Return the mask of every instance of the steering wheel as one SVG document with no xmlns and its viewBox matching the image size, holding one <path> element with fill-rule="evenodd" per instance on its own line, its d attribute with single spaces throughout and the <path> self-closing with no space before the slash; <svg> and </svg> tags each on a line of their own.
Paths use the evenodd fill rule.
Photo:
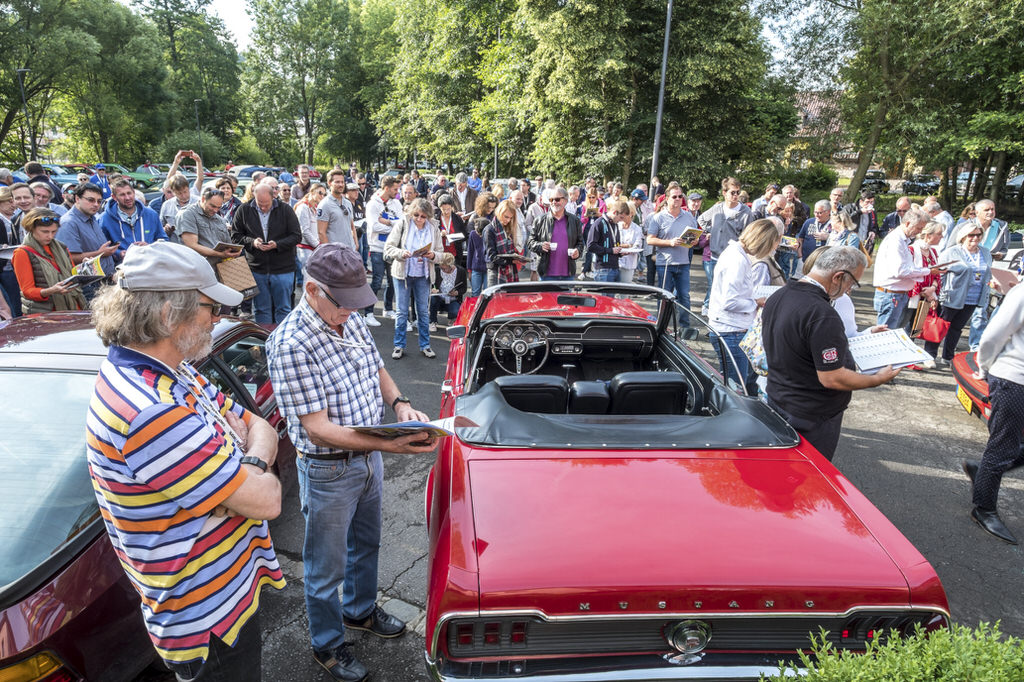
<svg viewBox="0 0 1024 682">
<path fill-rule="evenodd" d="M 510 320 L 499 327 L 493 335 L 491 344 L 492 356 L 496 364 L 507 374 L 532 374 L 538 371 L 545 363 L 549 356 L 550 350 L 550 345 L 546 336 L 547 330 L 533 324 Z M 537 355 L 538 348 L 543 348 L 543 354 L 532 370 L 524 373 L 522 366 L 523 358 L 530 354 Z M 515 359 L 514 371 L 505 365 L 500 358 L 498 351 L 510 351 Z"/>
</svg>

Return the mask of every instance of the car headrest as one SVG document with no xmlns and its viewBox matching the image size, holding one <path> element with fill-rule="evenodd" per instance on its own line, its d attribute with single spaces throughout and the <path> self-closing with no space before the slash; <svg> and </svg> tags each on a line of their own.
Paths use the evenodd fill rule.
<svg viewBox="0 0 1024 682">
<path fill-rule="evenodd" d="M 647 371 L 621 372 L 609 382 L 609 391 L 611 402 L 609 414 L 683 414 L 686 403 L 688 386 L 682 374 L 675 372 Z"/>
<path fill-rule="evenodd" d="M 512 407 L 521 411 L 552 414 L 565 413 L 569 391 L 568 383 L 563 377 L 548 375 L 508 375 L 499 377 L 494 380 L 506 402 Z"/>
</svg>

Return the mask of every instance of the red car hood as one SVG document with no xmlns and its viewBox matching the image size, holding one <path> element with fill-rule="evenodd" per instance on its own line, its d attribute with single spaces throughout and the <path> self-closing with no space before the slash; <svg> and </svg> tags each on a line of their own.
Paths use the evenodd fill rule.
<svg viewBox="0 0 1024 682">
<path fill-rule="evenodd" d="M 474 460 L 469 462 L 482 609 L 538 609 L 551 614 L 707 611 L 843 612 L 855 605 L 907 605 L 910 601 L 908 584 L 901 571 L 831 482 L 811 463 L 790 450 L 743 460 L 699 456 L 667 459 L 566 459 Z M 839 476 L 836 486 L 850 484 Z"/>
</svg>

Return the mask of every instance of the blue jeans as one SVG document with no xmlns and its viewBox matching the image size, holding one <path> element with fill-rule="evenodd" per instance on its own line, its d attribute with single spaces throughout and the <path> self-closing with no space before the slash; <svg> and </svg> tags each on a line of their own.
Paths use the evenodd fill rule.
<svg viewBox="0 0 1024 682">
<path fill-rule="evenodd" d="M 982 296 L 970 320 L 970 328 L 968 340 L 969 346 L 971 351 L 976 351 L 980 342 L 981 337 L 989 321 L 988 300 L 988 292 L 983 291 Z M 998 306 L 993 312 L 998 311 Z"/>
<path fill-rule="evenodd" d="M 486 283 L 488 274 L 487 271 L 474 271 L 476 270 L 470 272 L 471 295 L 475 297 L 479 296 Z"/>
<path fill-rule="evenodd" d="M 712 288 L 714 268 L 718 260 L 713 259 L 706 261 L 702 261 L 702 265 L 706 278 L 706 291 L 702 306 L 705 309 L 709 307 L 710 297 L 710 293 Z"/>
<path fill-rule="evenodd" d="M 371 282 L 370 286 L 375 295 L 379 295 L 380 288 L 385 284 L 385 278 L 388 277 L 388 266 L 384 261 L 382 252 L 369 252 L 372 270 Z M 393 289 L 389 285 L 385 295 L 384 310 L 393 310 Z M 374 305 L 372 305 L 363 310 L 366 315 L 374 312 Z"/>
<path fill-rule="evenodd" d="M 454 324 L 461 305 L 461 300 L 452 300 L 446 304 L 440 296 L 430 296 L 429 314 L 430 322 L 437 324 L 438 318 L 438 312 L 442 310 L 446 313 L 449 325 Z"/>
<path fill-rule="evenodd" d="M 896 329 L 901 321 L 904 312 L 907 308 L 909 301 L 909 295 L 906 293 L 893 293 L 876 290 L 874 296 L 874 308 L 877 314 L 877 325 L 887 325 L 891 329 Z"/>
<path fill-rule="evenodd" d="M 406 328 L 409 317 L 410 295 L 410 289 L 415 299 L 420 350 L 430 347 L 429 324 L 429 277 L 407 277 L 403 280 L 395 279 L 398 296 L 398 307 L 394 335 L 394 347 L 406 348 Z"/>
<path fill-rule="evenodd" d="M 619 282 L 619 268 L 595 268 L 594 280 L 600 282 Z"/>
<path fill-rule="evenodd" d="M 722 341 L 732 357 L 732 362 L 730 362 L 718 343 L 714 343 L 718 354 L 723 375 L 727 380 L 731 379 L 739 384 L 745 390 L 751 378 L 751 370 L 748 358 L 739 345 L 746 334 L 746 330 L 736 332 L 714 332 L 712 338 L 716 337 Z"/>
<path fill-rule="evenodd" d="M 675 264 L 667 266 L 661 264 L 657 264 L 657 286 L 674 293 L 680 305 L 689 310 L 690 306 L 690 263 L 684 264 Z M 689 318 L 685 314 L 680 316 L 680 325 L 689 326 Z"/>
<path fill-rule="evenodd" d="M 275 274 L 254 273 L 252 273 L 257 284 L 258 292 L 253 300 L 255 323 L 262 324 L 281 323 L 292 308 L 293 288 L 295 276 L 294 272 Z"/>
<path fill-rule="evenodd" d="M 369 247 L 366 233 L 365 230 L 361 236 L 360 234 L 359 243 L 359 250 L 364 264 L 364 268 L 369 266 Z"/>
<path fill-rule="evenodd" d="M 785 249 L 780 249 L 776 254 L 776 261 L 782 271 L 784 279 L 788 281 L 795 273 L 799 258 L 795 252 Z"/>
<path fill-rule="evenodd" d="M 350 460 L 320 460 L 303 457 L 295 459 L 299 486 L 300 508 L 305 520 L 305 539 L 303 547 L 304 591 L 312 647 L 316 650 L 332 650 L 344 643 L 343 615 L 353 619 L 366 617 L 374 607 L 377 592 L 378 562 L 382 520 L 382 461 L 380 452 L 376 451 L 365 457 L 354 457 Z M 342 600 L 338 598 L 338 586 L 343 586 Z"/>
</svg>

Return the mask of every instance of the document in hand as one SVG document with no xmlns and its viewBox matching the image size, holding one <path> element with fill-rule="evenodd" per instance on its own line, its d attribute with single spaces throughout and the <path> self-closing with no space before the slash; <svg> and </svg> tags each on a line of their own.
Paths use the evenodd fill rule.
<svg viewBox="0 0 1024 682">
<path fill-rule="evenodd" d="M 897 329 L 857 336 L 849 339 L 849 348 L 859 372 L 866 374 L 873 374 L 885 367 L 891 365 L 895 368 L 926 362 L 932 359 L 923 349 L 915 345 L 903 329 Z"/>
<path fill-rule="evenodd" d="M 400 422 L 374 426 L 346 426 L 356 431 L 379 437 L 392 439 L 420 432 L 437 437 L 454 435 L 456 427 L 475 427 L 479 425 L 464 416 L 457 416 L 427 422 L 413 421 Z"/>
<path fill-rule="evenodd" d="M 760 285 L 754 288 L 754 299 L 762 298 L 766 298 L 766 299 L 776 292 L 783 288 L 782 286 L 772 285 Z"/>
</svg>

